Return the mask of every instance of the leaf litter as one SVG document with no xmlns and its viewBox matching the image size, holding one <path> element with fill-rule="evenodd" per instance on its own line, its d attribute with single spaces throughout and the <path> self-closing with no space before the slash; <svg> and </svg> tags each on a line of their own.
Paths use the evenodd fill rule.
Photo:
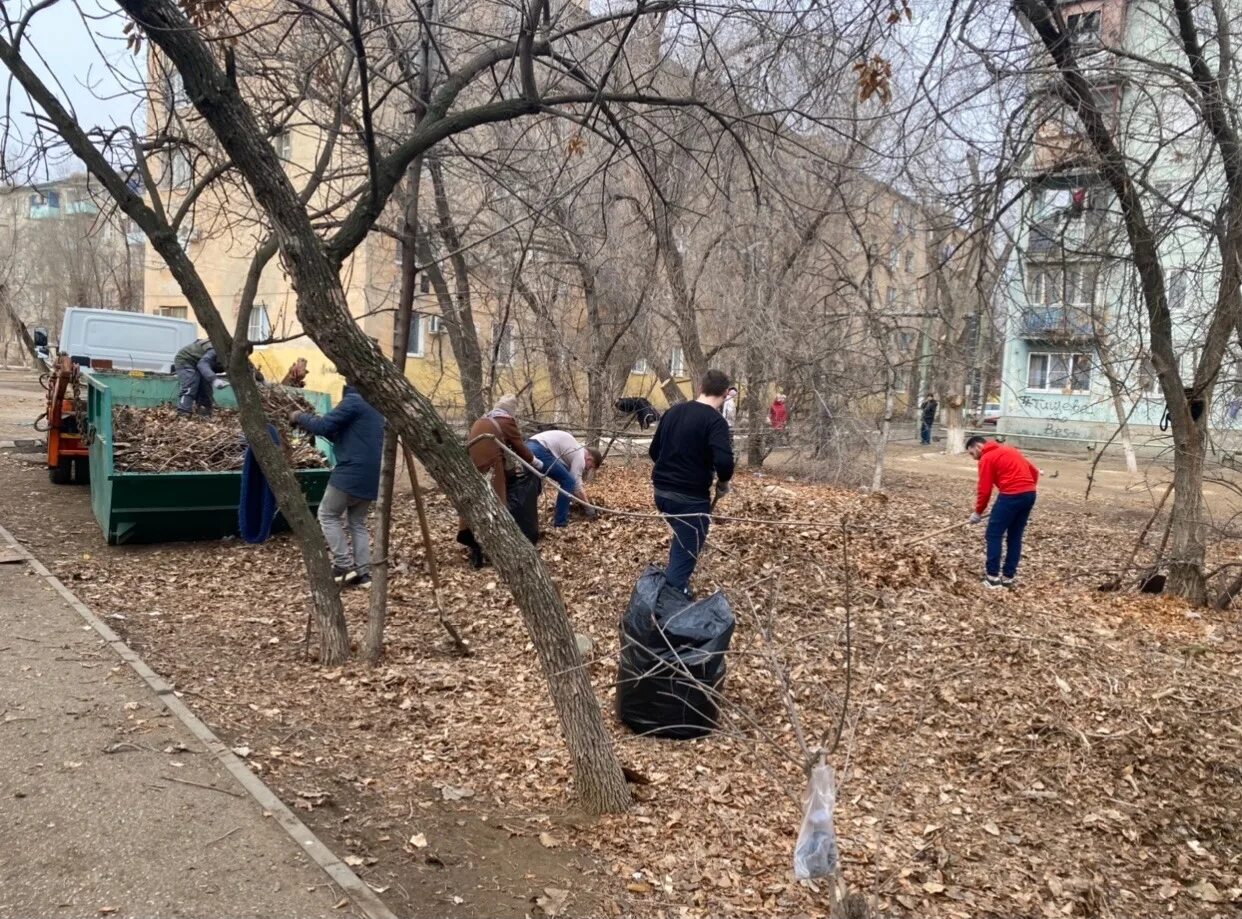
<svg viewBox="0 0 1242 919">
<path fill-rule="evenodd" d="M 1020 590 L 996 596 L 977 585 L 982 549 L 977 529 L 906 548 L 914 537 L 956 521 L 970 495 L 894 489 L 885 502 L 842 490 L 742 475 L 722 511 L 733 516 L 823 520 L 823 527 L 780 528 L 745 521 L 714 525 L 696 583 L 700 592 L 723 587 L 740 618 L 729 663 L 721 732 L 701 741 L 677 742 L 633 737 L 612 716 L 619 619 L 638 572 L 667 553 L 668 532 L 659 521 L 610 517 L 551 533 L 540 549 L 562 591 L 574 628 L 595 643 L 589 671 L 627 772 L 642 777 L 631 812 L 593 820 L 568 815 L 571 778 L 563 744 L 520 613 L 504 589 L 484 590 L 496 573 L 471 571 L 454 548 L 455 515 L 441 495 L 429 499 L 447 609 L 477 652 L 470 660 L 449 654 L 434 615 L 412 506 L 395 514 L 390 642 L 384 664 L 319 670 L 296 658 L 306 613 L 296 548 L 285 538 L 254 548 L 230 543 L 160 546 L 145 551 L 142 565 L 120 552 L 85 563 L 70 551 L 63 564 L 96 572 L 81 591 L 100 612 L 160 609 L 163 615 L 131 617 L 127 632 L 234 744 L 251 747 L 250 766 L 281 789 L 330 787 L 337 818 L 351 800 L 353 822 L 391 828 L 397 851 L 416 852 L 437 820 L 512 828 L 549 856 L 579 852 L 577 883 L 600 898 L 591 912 L 660 916 L 789 915 L 823 911 L 823 894 L 792 879 L 791 858 L 803 783 L 787 691 L 811 735 L 835 723 L 844 689 L 843 517 L 851 520 L 853 697 L 836 766 L 842 782 L 836 817 L 846 880 L 886 913 L 926 916 L 1138 914 L 1158 908 L 1181 915 L 1226 916 L 1242 901 L 1242 766 L 1242 711 L 1237 614 L 1195 610 L 1163 598 L 1093 589 L 1128 551 L 1133 528 L 1115 514 L 1059 510 L 1042 497 L 1030 528 Z M 590 493 L 610 508 L 651 510 L 645 469 L 606 467 Z M 549 879 L 513 893 L 546 914 L 585 912 L 551 894 L 574 885 Z M 366 597 L 350 592 L 346 601 L 353 635 L 361 635 Z M 342 825 L 336 831 L 367 865 L 366 845 Z M 426 870 L 448 870 L 454 857 L 447 850 L 426 858 Z M 1226 541 L 1214 551 L 1236 558 L 1240 545 Z"/>
</svg>

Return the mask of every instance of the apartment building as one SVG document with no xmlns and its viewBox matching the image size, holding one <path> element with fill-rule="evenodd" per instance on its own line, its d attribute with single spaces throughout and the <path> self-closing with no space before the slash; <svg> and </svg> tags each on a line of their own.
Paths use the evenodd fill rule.
<svg viewBox="0 0 1242 919">
<path fill-rule="evenodd" d="M 1038 124 L 1024 176 L 1028 186 L 1009 275 L 999 431 L 1038 447 L 1071 447 L 1108 442 L 1124 418 L 1137 445 L 1162 443 L 1163 398 L 1146 352 L 1147 324 L 1115 196 L 1102 179 L 1077 120 L 1055 93 L 1059 77 L 1046 63 L 1031 79 L 1027 106 Z M 1136 0 L 1096 0 L 1061 5 L 1080 65 L 1093 86 L 1140 188 L 1147 217 L 1157 232 L 1177 344 L 1187 370 L 1196 362 L 1200 320 L 1214 304 L 1219 268 L 1210 234 L 1212 196 L 1221 186 L 1197 117 L 1173 74 L 1186 63 L 1167 4 Z M 1239 426 L 1239 371 L 1236 357 L 1229 362 L 1210 420 L 1213 427 L 1230 430 Z"/>
<path fill-rule="evenodd" d="M 52 181 L 0 187 L 0 321 L 0 342 L 0 365 L 22 365 L 29 360 L 13 320 L 32 330 L 43 328 L 53 343 L 58 335 L 65 307 L 84 306 L 138 310 L 142 309 L 144 239 L 130 228 L 128 219 L 114 210 L 109 197 L 97 193 L 85 174 L 73 174 Z"/>
</svg>

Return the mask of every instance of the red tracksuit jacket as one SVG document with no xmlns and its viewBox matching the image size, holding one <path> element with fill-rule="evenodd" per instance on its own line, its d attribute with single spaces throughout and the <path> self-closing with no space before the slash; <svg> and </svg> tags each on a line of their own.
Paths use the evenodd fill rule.
<svg viewBox="0 0 1242 919">
<path fill-rule="evenodd" d="M 994 442 L 984 444 L 978 466 L 978 491 L 975 511 L 981 515 L 988 506 L 994 487 L 1003 495 L 1012 495 L 1035 491 L 1039 475 L 1038 470 L 1017 448 Z"/>
</svg>

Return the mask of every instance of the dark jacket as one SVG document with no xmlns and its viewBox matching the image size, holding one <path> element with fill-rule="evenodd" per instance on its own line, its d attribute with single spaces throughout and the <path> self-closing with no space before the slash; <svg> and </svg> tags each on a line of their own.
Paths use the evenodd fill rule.
<svg viewBox="0 0 1242 919">
<path fill-rule="evenodd" d="M 934 399 L 928 399 L 923 402 L 921 406 L 921 417 L 923 422 L 927 424 L 934 423 L 938 408 L 938 402 Z"/>
<path fill-rule="evenodd" d="M 328 483 L 354 497 L 366 500 L 377 498 L 385 420 L 351 385 L 344 388 L 342 401 L 331 411 L 322 417 L 307 413 L 298 416 L 297 424 L 305 430 L 327 439 L 333 443 L 337 461 Z"/>
<path fill-rule="evenodd" d="M 733 476 L 734 462 L 730 430 L 722 415 L 709 405 L 696 401 L 677 404 L 665 413 L 651 443 L 649 454 L 655 464 L 651 478 L 656 491 L 684 495 L 709 500 L 714 472 L 717 482 L 727 482 Z"/>
<path fill-rule="evenodd" d="M 659 420 L 660 414 L 645 397 L 626 397 L 618 399 L 614 402 L 614 407 L 620 412 L 634 415 L 639 422 L 642 429 L 646 430 L 650 425 Z"/>
<path fill-rule="evenodd" d="M 223 372 L 223 366 L 218 358 L 214 347 L 208 339 L 200 339 L 184 347 L 176 353 L 173 364 L 174 370 L 182 368 L 194 368 L 207 383 L 212 383 L 217 375 Z"/>
</svg>

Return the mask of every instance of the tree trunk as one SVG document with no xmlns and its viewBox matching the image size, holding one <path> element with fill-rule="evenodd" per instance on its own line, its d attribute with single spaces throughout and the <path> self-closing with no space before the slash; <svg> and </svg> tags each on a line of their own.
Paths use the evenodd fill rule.
<svg viewBox="0 0 1242 919">
<path fill-rule="evenodd" d="M 366 660 L 373 665 L 379 662 L 383 654 L 388 602 L 391 547 L 391 525 L 394 485 L 398 448 L 398 437 L 392 426 L 386 426 L 382 450 L 375 541 L 374 563 L 371 572 L 372 582 L 368 611 L 368 626 L 364 652 Z M 394 325 L 392 360 L 397 371 L 404 374 L 407 358 L 417 274 L 417 252 L 418 218 L 423 157 L 417 157 L 408 169 L 409 197 L 406 205 L 401 237 L 402 257 L 401 283 Z"/>
<path fill-rule="evenodd" d="M 749 428 L 747 438 L 747 464 L 756 468 L 761 467 L 767 456 L 767 436 L 769 432 L 766 415 L 764 411 L 767 382 L 764 371 L 764 356 L 758 347 L 753 344 L 746 349 L 747 377 L 746 416 Z"/>
<path fill-rule="evenodd" d="M 1128 472 L 1132 476 L 1138 476 L 1138 467 L 1137 460 L 1128 423 L 1128 414 L 1125 409 L 1123 391 L 1120 381 L 1110 374 L 1109 381 L 1113 404 L 1118 423 L 1118 438 L 1122 447 Z"/>
<path fill-rule="evenodd" d="M 308 509 L 305 495 L 281 448 L 272 441 L 257 385 L 254 381 L 245 348 L 235 345 L 229 362 L 228 375 L 237 400 L 242 429 L 284 516 L 296 538 L 306 570 L 312 607 L 319 634 L 319 663 L 330 666 L 342 663 L 349 659 L 350 643 L 338 586 L 334 580 L 322 533 L 317 522 Z"/>
<path fill-rule="evenodd" d="M 1206 553 L 1206 536 L 1203 509 L 1204 438 L 1200 425 L 1194 425 L 1195 436 L 1179 445 L 1174 470 L 1174 498 L 1172 510 L 1171 550 L 1169 558 L 1166 592 L 1183 598 L 1194 605 L 1204 605 L 1207 601 L 1207 586 L 1204 569 Z"/>
<path fill-rule="evenodd" d="M 481 349 L 472 318 L 468 324 L 463 319 L 447 281 L 433 254 L 426 228 L 420 226 L 416 235 L 420 268 L 425 273 L 436 296 L 457 369 L 468 419 L 480 418 L 487 410 L 483 395 L 481 360 Z"/>
<path fill-rule="evenodd" d="M 945 449 L 946 455 L 959 455 L 965 452 L 965 442 L 964 397 L 959 393 L 954 392 L 945 394 L 943 416 L 946 432 Z"/>
<path fill-rule="evenodd" d="M 430 402 L 376 350 L 351 316 L 340 276 L 341 261 L 349 250 L 327 249 L 248 105 L 174 0 L 121 0 L 121 7 L 139 23 L 149 41 L 167 55 L 183 77 L 189 97 L 252 190 L 256 201 L 270 220 L 297 294 L 297 313 L 303 328 L 413 451 L 465 519 L 511 589 L 536 649 L 569 749 L 577 791 L 585 806 L 595 812 L 620 811 L 630 805 L 630 794 L 556 586 L 537 553 L 470 460 L 459 438 L 446 426 Z M 518 100 L 513 117 L 539 111 L 538 101 Z"/>
<path fill-rule="evenodd" d="M 590 367 L 587 371 L 588 392 L 587 397 L 587 445 L 598 450 L 602 439 L 604 420 L 608 403 L 607 371 L 598 367 Z"/>
<path fill-rule="evenodd" d="M 884 413 L 876 446 L 871 489 L 872 493 L 881 492 L 883 484 L 883 477 L 887 446 L 891 435 L 892 418 L 895 401 L 895 385 L 896 369 L 890 366 L 886 368 Z"/>
<path fill-rule="evenodd" d="M 442 170 L 436 156 L 428 156 L 427 166 L 432 182 L 437 219 L 436 228 L 446 247 L 453 270 L 456 297 L 441 298 L 441 306 L 447 322 L 456 324 L 457 334 L 456 340 L 451 337 L 469 419 L 479 418 L 486 413 L 490 394 L 485 390 L 482 362 L 482 355 L 473 313 L 470 281 L 463 243 L 453 218 Z"/>
</svg>

